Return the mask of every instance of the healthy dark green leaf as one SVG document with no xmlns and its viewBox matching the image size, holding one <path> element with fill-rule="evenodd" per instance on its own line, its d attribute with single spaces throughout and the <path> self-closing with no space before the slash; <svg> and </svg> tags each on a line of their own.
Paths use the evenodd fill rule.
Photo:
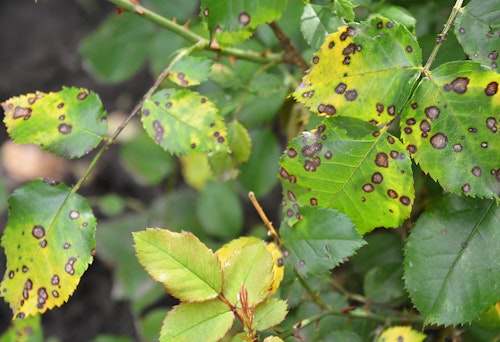
<svg viewBox="0 0 500 342">
<path fill-rule="evenodd" d="M 433 324 L 455 325 L 471 322 L 498 301 L 500 297 L 500 275 L 500 260 L 497 256 L 500 246 L 500 238 L 498 231 L 500 224 L 500 207 L 492 200 L 483 200 L 447 194 L 430 210 L 422 215 L 412 230 L 405 248 L 404 276 L 407 289 L 414 304 L 425 318 L 426 323 Z"/>
</svg>

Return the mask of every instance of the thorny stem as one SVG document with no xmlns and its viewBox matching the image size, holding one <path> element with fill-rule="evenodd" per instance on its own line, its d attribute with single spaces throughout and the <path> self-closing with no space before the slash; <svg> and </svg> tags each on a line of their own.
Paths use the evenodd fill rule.
<svg viewBox="0 0 500 342">
<path fill-rule="evenodd" d="M 271 22 L 269 25 L 272 30 L 279 41 L 281 46 L 287 54 L 284 54 L 284 58 L 285 62 L 288 62 L 297 65 L 300 69 L 303 74 L 310 68 L 307 63 L 291 42 L 289 37 L 284 33 L 276 22 Z"/>
<path fill-rule="evenodd" d="M 280 54 L 272 53 L 260 54 L 254 51 L 248 50 L 243 50 L 235 48 L 221 48 L 215 44 L 211 44 L 210 40 L 196 34 L 191 31 L 186 27 L 164 17 L 144 7 L 129 0 L 107 0 L 124 10 L 139 15 L 160 26 L 177 34 L 192 43 L 200 44 L 204 50 L 214 51 L 223 55 L 233 56 L 241 59 L 263 64 L 270 63 L 276 64 L 284 61 L 283 58 Z"/>
<path fill-rule="evenodd" d="M 423 72 L 427 77 L 429 70 L 434 61 L 437 54 L 446 36 L 454 21 L 457 14 L 462 6 L 463 0 L 457 0 L 447 21 L 442 32 L 437 36 L 436 44 L 427 61 L 424 67 Z"/>
<path fill-rule="evenodd" d="M 87 179 L 90 174 L 93 170 L 100 159 L 103 153 L 107 150 L 109 146 L 113 144 L 118 136 L 133 118 L 137 115 L 145 101 L 149 99 L 168 75 L 173 65 L 180 59 L 194 51 L 202 49 L 202 45 L 198 42 L 189 48 L 181 50 L 171 62 L 160 74 L 139 102 L 138 102 L 129 115 L 120 125 L 110 137 L 108 137 L 106 141 L 99 150 L 94 157 L 83 175 L 72 189 L 71 194 L 76 193 Z"/>
<path fill-rule="evenodd" d="M 267 217 L 262 208 L 258 202 L 253 192 L 249 192 L 249 194 L 248 195 L 251 201 L 258 213 L 264 223 L 269 230 L 270 233 L 273 237 L 278 245 L 280 247 L 282 243 L 280 239 L 278 234 L 274 228 L 272 224 Z"/>
</svg>

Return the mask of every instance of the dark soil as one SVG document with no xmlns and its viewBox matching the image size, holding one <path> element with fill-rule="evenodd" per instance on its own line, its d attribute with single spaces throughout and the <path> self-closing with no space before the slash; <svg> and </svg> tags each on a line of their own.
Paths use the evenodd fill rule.
<svg viewBox="0 0 500 342">
<path fill-rule="evenodd" d="M 123 106 L 123 98 L 129 107 L 137 101 L 152 82 L 149 74 L 144 70 L 131 80 L 118 86 L 98 84 L 83 68 L 81 60 L 77 53 L 78 43 L 85 37 L 108 15 L 116 9 L 104 0 L 39 0 L 37 4 L 32 0 L 1 0 L 0 5 L 0 102 L 14 96 L 39 90 L 44 92 L 57 91 L 63 86 L 79 86 L 94 90 L 101 98 L 107 111 L 111 112 L 118 109 L 126 112 L 132 109 Z M 111 271 L 96 258 L 82 279 L 75 293 L 66 304 L 43 315 L 43 324 L 45 337 L 56 337 L 61 341 L 88 341 L 103 333 L 125 336 L 135 339 L 134 322 L 127 303 L 113 300 L 111 295 L 112 281 Z M 108 188 L 117 186 L 117 180 L 113 175 L 99 174 L 97 182 L 83 191 L 91 193 L 101 193 L 106 190 L 95 188 L 100 187 Z M 12 313 L 6 303 L 0 298 L 0 335 L 7 329 L 12 318 Z M 0 252 L 0 276 L 5 273 L 5 256 Z M 5 213 L 0 218 L 0 234 L 5 226 L 6 217 Z M 0 131 L 0 141 L 7 139 L 6 131 L 3 127 Z"/>
</svg>

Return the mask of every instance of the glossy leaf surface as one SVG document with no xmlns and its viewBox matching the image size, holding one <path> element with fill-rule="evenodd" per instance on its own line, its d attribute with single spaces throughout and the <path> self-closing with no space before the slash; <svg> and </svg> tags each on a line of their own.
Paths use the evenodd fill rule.
<svg viewBox="0 0 500 342">
<path fill-rule="evenodd" d="M 287 312 L 288 314 L 286 301 L 280 300 L 275 298 L 271 298 L 256 306 L 254 318 L 255 330 L 265 330 L 277 325 L 281 323 L 285 319 Z"/>
<path fill-rule="evenodd" d="M 227 152 L 228 148 L 226 127 L 215 107 L 207 98 L 197 93 L 186 90 L 165 89 L 159 91 L 144 103 L 142 110 L 142 122 L 145 129 L 153 140 L 167 151 L 174 154 L 186 155 L 192 152 Z"/>
<path fill-rule="evenodd" d="M 222 302 L 217 300 L 196 303 L 183 303 L 170 310 L 163 323 L 160 334 L 160 341 L 165 342 L 197 341 L 201 340 L 206 341 L 219 341 L 227 332 L 231 328 L 234 319 L 234 315 L 228 306 Z"/>
<path fill-rule="evenodd" d="M 283 247 L 289 252 L 288 256 L 288 260 L 302 275 L 327 274 L 332 269 L 337 266 L 353 253 L 365 243 L 351 221 L 347 216 L 332 209 L 316 207 L 307 207 L 300 210 L 304 218 L 291 228 L 286 224 L 281 226 L 280 231 L 283 242 Z"/>
<path fill-rule="evenodd" d="M 170 294 L 183 301 L 201 301 L 214 298 L 219 294 L 222 288 L 222 272 L 218 260 L 213 252 L 209 249 L 196 237 L 192 234 L 187 232 L 177 233 L 157 228 L 150 228 L 144 231 L 133 234 L 137 256 L 140 262 L 152 278 L 162 283 Z"/>
<path fill-rule="evenodd" d="M 62 91 L 47 93 L 38 92 L 11 98 L 1 104 L 5 112 L 4 122 L 11 138 L 17 143 L 35 143 L 43 149 L 60 156 L 68 158 L 80 157 L 94 149 L 107 133 L 106 113 L 99 97 L 95 93 L 83 88 L 71 88 L 63 87 Z"/>
<path fill-rule="evenodd" d="M 423 171 L 428 173 L 447 190 L 455 193 L 490 198 L 500 196 L 500 115 L 500 93 L 498 89 L 500 75 L 486 69 L 478 64 L 469 62 L 455 62 L 445 64 L 432 71 L 432 77 L 423 79 L 404 111 L 401 122 L 403 140 L 413 159 L 419 163 Z"/>
<path fill-rule="evenodd" d="M 409 216 L 414 198 L 413 180 L 410 160 L 407 152 L 397 138 L 379 130 L 374 126 L 353 118 L 336 117 L 327 119 L 312 132 L 304 132 L 302 137 L 295 138 L 289 145 L 281 159 L 279 175 L 283 186 L 284 209 L 287 222 L 292 226 L 303 217 L 300 207 L 309 206 L 316 206 L 332 208 L 346 214 L 354 223 L 358 231 L 363 234 L 372 230 L 376 227 L 397 227 Z"/>
<path fill-rule="evenodd" d="M 383 18 L 376 18 L 364 23 L 354 23 L 349 26 L 339 27 L 338 32 L 331 34 L 312 59 L 312 67 L 297 90 L 293 95 L 297 101 L 304 103 L 311 111 L 328 116 L 336 115 L 357 117 L 375 124 L 385 123 L 393 120 L 395 116 L 401 109 L 418 77 L 421 67 L 421 51 L 415 38 L 404 26 Z"/>
<path fill-rule="evenodd" d="M 9 220 L 1 241 L 7 257 L 7 266 L 4 278 L 0 286 L 0 292 L 13 311 L 15 317 L 22 318 L 60 306 L 65 303 L 74 291 L 87 267 L 92 262 L 95 245 L 95 235 L 96 221 L 86 200 L 70 190 L 67 186 L 48 180 L 34 180 L 17 189 L 9 198 Z"/>
<path fill-rule="evenodd" d="M 448 194 L 432 209 L 421 216 L 412 230 L 405 248 L 405 267 L 404 276 L 407 289 L 414 304 L 429 324 L 457 324 L 472 321 L 497 302 L 500 297 L 500 275 L 497 271 L 500 267 L 500 259 L 496 257 L 500 246 L 498 230 L 500 226 L 500 207 L 492 200 L 484 200 L 469 198 Z"/>
<path fill-rule="evenodd" d="M 500 50 L 500 18 L 498 4 L 498 0 L 472 0 L 465 7 L 461 8 L 455 20 L 455 34 L 463 48 L 471 60 L 488 66 L 497 71 L 498 71 L 499 56 Z"/>
</svg>

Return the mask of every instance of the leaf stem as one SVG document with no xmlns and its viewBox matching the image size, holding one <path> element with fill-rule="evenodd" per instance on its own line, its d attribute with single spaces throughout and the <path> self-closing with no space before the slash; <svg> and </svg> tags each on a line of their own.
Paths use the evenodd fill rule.
<svg viewBox="0 0 500 342">
<path fill-rule="evenodd" d="M 295 47 L 291 42 L 290 38 L 282 31 L 278 24 L 274 21 L 269 24 L 270 27 L 275 35 L 278 39 L 282 48 L 284 49 L 284 59 L 286 62 L 294 64 L 299 67 L 302 73 L 305 73 L 309 68 L 309 66 Z"/>
<path fill-rule="evenodd" d="M 270 233 L 273 237 L 278 245 L 279 246 L 283 245 L 282 244 L 278 234 L 269 220 L 256 198 L 254 193 L 253 192 L 249 192 L 248 196 L 258 213 L 264 223 L 269 230 Z"/>
<path fill-rule="evenodd" d="M 423 72 L 426 76 L 429 76 L 428 73 L 431 66 L 434 61 L 437 54 L 443 42 L 457 15 L 459 11 L 462 6 L 463 0 L 457 0 L 447 21 L 442 32 L 438 35 L 436 40 L 436 44 L 427 61 L 424 67 Z"/>
<path fill-rule="evenodd" d="M 227 47 L 228 48 L 222 48 L 215 44 L 211 44 L 210 40 L 194 33 L 188 29 L 186 25 L 180 25 L 146 8 L 129 0 L 107 0 L 122 9 L 128 12 L 134 13 L 145 18 L 150 21 L 182 37 L 192 43 L 200 44 L 203 48 L 205 50 L 216 52 L 225 55 L 237 57 L 237 58 L 262 64 L 271 63 L 278 63 L 283 62 L 283 58 L 280 54 L 274 53 L 265 53 L 261 54 L 254 51 Z"/>
</svg>

